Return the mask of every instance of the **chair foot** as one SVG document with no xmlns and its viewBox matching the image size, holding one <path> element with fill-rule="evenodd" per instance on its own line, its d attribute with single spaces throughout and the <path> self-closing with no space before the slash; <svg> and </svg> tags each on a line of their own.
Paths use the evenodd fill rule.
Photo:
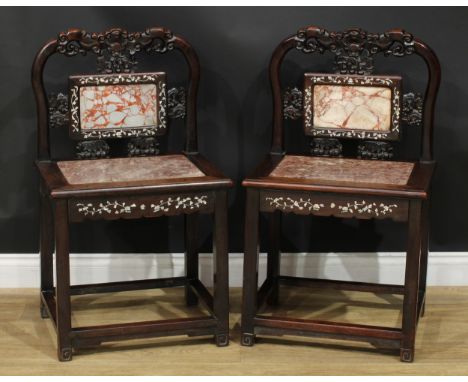
<svg viewBox="0 0 468 382">
<path fill-rule="evenodd" d="M 40 307 L 40 315 L 42 319 L 45 319 L 50 318 L 49 314 L 45 306 L 41 300 Z"/>
<path fill-rule="evenodd" d="M 223 334 L 217 334 L 213 337 L 215 337 L 215 342 L 217 347 L 221 347 L 228 346 L 229 344 L 229 334 L 225 333 Z"/>
<path fill-rule="evenodd" d="M 414 349 L 407 349 L 401 348 L 400 351 L 400 360 L 403 362 L 413 362 L 414 358 Z"/>
<path fill-rule="evenodd" d="M 250 333 L 243 333 L 241 337 L 241 345 L 244 346 L 253 346 L 255 342 L 255 335 Z"/>
<path fill-rule="evenodd" d="M 72 360 L 72 348 L 68 347 L 66 348 L 62 348 L 58 350 L 58 355 L 59 361 L 63 362 Z"/>
</svg>

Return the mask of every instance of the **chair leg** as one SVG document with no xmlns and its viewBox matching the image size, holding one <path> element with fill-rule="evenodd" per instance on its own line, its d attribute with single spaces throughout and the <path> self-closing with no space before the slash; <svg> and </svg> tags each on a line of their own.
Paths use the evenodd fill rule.
<svg viewBox="0 0 468 382">
<path fill-rule="evenodd" d="M 199 264 L 198 241 L 197 223 L 198 221 L 198 212 L 185 215 L 185 265 L 186 277 L 190 280 L 199 278 Z M 187 306 L 193 306 L 198 304 L 198 297 L 191 287 L 189 283 L 185 287 L 185 298 Z"/>
<path fill-rule="evenodd" d="M 421 236 L 421 247 L 420 270 L 419 285 L 419 289 L 422 295 L 425 296 L 426 292 L 427 266 L 428 266 L 428 256 L 429 248 L 428 250 L 429 234 L 429 201 L 423 202 L 422 211 Z M 426 300 L 422 301 L 421 312 L 421 318 L 425 313 L 425 304 Z"/>
<path fill-rule="evenodd" d="M 227 196 L 227 192 L 224 190 L 216 192 L 215 202 L 214 221 L 213 246 L 214 272 L 214 313 L 217 319 L 217 327 L 215 336 L 216 346 L 227 346 L 229 343 L 229 298 L 228 243 L 228 224 L 227 213 L 228 209 Z"/>
<path fill-rule="evenodd" d="M 41 292 L 53 291 L 53 259 L 54 243 L 53 220 L 53 213 L 51 204 L 49 198 L 46 196 L 41 194 L 40 199 L 40 274 Z M 48 318 L 49 316 L 47 310 L 40 298 L 40 313 L 42 318 Z"/>
<path fill-rule="evenodd" d="M 257 308 L 258 276 L 258 231 L 259 209 L 259 194 L 257 190 L 251 189 L 247 189 L 247 195 L 245 225 L 244 258 L 243 277 L 242 323 L 241 324 L 241 344 L 245 346 L 253 346 L 255 338 L 254 329 L 254 318 L 256 314 Z"/>
<path fill-rule="evenodd" d="M 281 224 L 281 211 L 273 211 L 269 217 L 269 238 L 267 264 L 267 277 L 272 279 L 272 289 L 267 299 L 267 303 L 270 305 L 277 305 L 279 298 L 279 286 L 280 264 L 280 246 Z"/>
<path fill-rule="evenodd" d="M 400 356 L 400 360 L 406 362 L 412 362 L 414 358 L 414 350 L 417 320 L 419 283 L 420 271 L 421 231 L 421 201 L 413 200 L 410 203 L 408 225 L 408 238 L 406 262 L 404 299 L 403 306 L 403 314 L 402 331 L 403 337 L 401 341 Z"/>
<path fill-rule="evenodd" d="M 60 361 L 70 361 L 72 358 L 72 348 L 70 335 L 71 333 L 71 313 L 70 290 L 69 242 L 69 228 L 67 200 L 60 200 L 56 202 L 55 211 L 56 264 L 56 275 L 57 279 L 56 294 L 56 307 L 58 357 Z"/>
</svg>

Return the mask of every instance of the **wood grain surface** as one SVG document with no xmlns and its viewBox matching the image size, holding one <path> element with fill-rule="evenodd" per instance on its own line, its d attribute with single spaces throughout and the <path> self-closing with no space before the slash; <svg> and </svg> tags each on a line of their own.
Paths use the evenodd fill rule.
<svg viewBox="0 0 468 382">
<path fill-rule="evenodd" d="M 127 341 L 105 344 L 97 349 L 81 350 L 71 362 L 59 363 L 56 357 L 55 334 L 50 320 L 42 320 L 39 316 L 37 289 L 0 289 L 0 375 L 229 375 L 428 375 L 466 375 L 468 371 L 468 326 L 465 321 L 468 310 L 468 287 L 429 287 L 425 317 L 420 320 L 416 343 L 416 355 L 414 363 L 401 363 L 393 350 L 378 350 L 367 344 L 324 339 L 289 337 L 275 338 L 263 337 L 252 347 L 240 347 L 239 334 L 241 289 L 231 289 L 231 342 L 228 347 L 218 348 L 204 338 L 178 337 Z M 331 320 L 345 322 L 358 322 L 375 325 L 396 326 L 401 320 L 401 296 L 364 293 L 281 287 L 278 307 L 261 314 L 284 314 L 299 318 Z M 103 295 L 76 296 L 71 299 L 74 311 L 72 324 L 90 325 L 162 318 L 166 319 L 201 315 L 200 307 L 185 307 L 184 287 L 161 290 L 128 292 Z"/>
</svg>

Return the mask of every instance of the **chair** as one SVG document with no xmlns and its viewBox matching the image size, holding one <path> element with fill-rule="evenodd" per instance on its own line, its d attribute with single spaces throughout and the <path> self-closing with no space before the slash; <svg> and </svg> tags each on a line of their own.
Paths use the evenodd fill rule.
<svg viewBox="0 0 468 382">
<path fill-rule="evenodd" d="M 281 41 L 272 56 L 269 71 L 273 94 L 273 131 L 271 151 L 253 173 L 242 182 L 247 192 L 245 227 L 245 247 L 241 339 L 242 345 L 253 346 L 257 334 L 315 336 L 363 341 L 399 349 L 401 361 L 413 362 L 417 322 L 424 311 L 428 249 L 428 215 L 431 181 L 435 165 L 432 148 L 434 107 L 440 81 L 440 65 L 435 54 L 425 43 L 402 30 L 393 30 L 380 34 L 353 29 L 333 33 L 312 25 Z M 408 223 L 408 238 L 404 286 L 283 276 L 280 272 L 280 218 L 282 213 L 364 219 L 389 219 Z M 278 304 L 279 285 L 397 294 L 403 295 L 402 328 L 395 328 L 312 320 L 257 314 L 263 303 Z M 407 85 L 406 78 L 392 75 L 372 75 L 375 56 L 402 58 L 417 55 L 426 63 L 428 74 L 424 96 L 417 93 L 402 93 L 402 86 Z M 303 77 L 303 89 L 281 86 L 280 71 L 284 57 L 292 50 L 315 55 L 332 55 L 334 71 L 323 73 L 306 72 Z M 312 156 L 287 154 L 284 149 L 283 126 L 285 118 L 303 120 L 305 134 L 312 137 L 311 150 Z M 420 124 L 421 150 L 419 161 L 393 161 L 394 152 L 392 142 L 399 139 L 402 127 Z M 258 232 L 260 211 L 268 216 L 269 226 L 266 281 L 258 288 Z M 345 149 L 358 157 L 344 157 Z"/>
<path fill-rule="evenodd" d="M 196 101 L 200 72 L 199 60 L 192 46 L 184 39 L 163 28 L 151 28 L 143 32 L 130 33 L 122 29 L 112 29 L 102 33 L 91 33 L 73 28 L 45 44 L 35 58 L 32 69 L 32 82 L 37 108 L 38 130 L 38 158 L 36 163 L 40 176 L 40 212 L 41 316 L 51 318 L 56 328 L 59 361 L 70 361 L 74 349 L 99 345 L 103 342 L 148 337 L 183 335 L 196 336 L 213 335 L 217 346 L 229 345 L 228 307 L 227 189 L 232 186 L 232 181 L 225 177 L 198 152 L 197 141 Z M 178 277 L 70 286 L 69 239 L 70 224 L 87 220 L 139 219 L 181 214 L 185 215 L 185 252 L 186 276 Z M 165 287 L 184 287 L 187 305 L 197 305 L 199 296 L 211 314 L 207 316 L 83 327 L 71 327 L 71 295 L 139 290 Z M 96 56 L 99 74 L 73 75 L 68 78 L 68 95 L 45 93 L 44 69 L 51 56 L 61 57 Z M 213 296 L 199 280 L 198 263 L 197 223 L 199 213 L 214 214 L 214 291 Z M 188 88 L 167 88 L 166 73 L 154 71 L 156 56 L 177 51 L 181 53 L 188 67 Z M 169 124 L 168 117 L 185 117 L 185 152 L 160 155 L 156 137 L 165 134 Z M 69 127 L 70 138 L 78 140 L 76 147 L 78 160 L 55 160 L 51 158 L 49 127 Z M 127 157 L 111 157 L 116 142 L 126 142 Z M 137 57 L 151 63 L 152 72 L 136 72 Z M 56 286 L 53 281 L 53 261 L 54 243 L 56 256 Z"/>
</svg>

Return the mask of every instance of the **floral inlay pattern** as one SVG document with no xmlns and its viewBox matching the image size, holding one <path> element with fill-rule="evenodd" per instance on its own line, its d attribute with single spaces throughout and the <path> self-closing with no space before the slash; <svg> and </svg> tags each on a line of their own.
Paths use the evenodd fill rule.
<svg viewBox="0 0 468 382">
<path fill-rule="evenodd" d="M 360 201 L 347 202 L 346 204 L 337 204 L 333 202 L 328 203 L 324 203 L 320 201 L 302 197 L 295 198 L 289 197 L 273 197 L 267 196 L 265 199 L 270 206 L 271 207 L 285 211 L 294 212 L 308 211 L 310 212 L 324 210 L 328 210 L 332 214 L 370 215 L 377 217 L 390 214 L 399 206 L 396 204 L 389 204 L 370 202 L 364 200 Z"/>
<path fill-rule="evenodd" d="M 207 205 L 208 201 L 208 195 L 201 195 L 203 196 L 185 197 L 178 197 L 174 198 L 170 197 L 165 200 L 161 200 L 156 204 L 151 204 L 150 206 L 153 212 L 158 212 L 160 211 L 167 212 L 171 209 L 180 209 L 184 210 L 188 209 L 191 210 L 201 207 L 199 206 Z"/>
<path fill-rule="evenodd" d="M 275 208 L 279 208 L 284 210 L 288 210 L 297 209 L 301 211 L 304 210 L 314 211 L 318 211 L 322 208 L 324 208 L 324 203 L 314 203 L 310 198 L 306 199 L 301 198 L 298 200 L 289 197 L 283 198 L 285 197 L 266 197 L 266 200 L 270 202 L 270 206 L 274 206 Z"/>
<path fill-rule="evenodd" d="M 169 197 L 161 199 L 152 203 L 132 203 L 118 200 L 95 203 L 90 202 L 86 203 L 76 203 L 78 213 L 85 216 L 112 215 L 129 215 L 139 210 L 141 214 L 147 210 L 151 213 L 155 213 L 155 214 L 182 211 L 180 212 L 185 212 L 193 210 L 197 210 L 201 207 L 208 205 L 208 195 L 196 195 L 194 196 L 187 196 Z"/>
<path fill-rule="evenodd" d="M 79 212 L 86 216 L 90 215 L 92 216 L 96 215 L 109 214 L 113 214 L 117 215 L 122 214 L 129 214 L 137 207 L 135 203 L 127 204 L 124 202 L 113 201 L 113 202 L 107 201 L 104 203 L 99 203 L 97 206 L 92 203 L 77 203 L 78 211 Z"/>
<path fill-rule="evenodd" d="M 383 203 L 378 204 L 374 202 L 370 203 L 363 200 L 361 202 L 353 201 L 353 203 L 346 203 L 346 205 L 338 205 L 338 209 L 343 213 L 348 213 L 352 214 L 354 213 L 376 215 L 374 216 L 386 215 L 394 211 L 392 210 L 399 206 L 396 204 L 391 204 L 387 205 Z M 331 207 L 333 208 L 336 206 L 332 203 Z"/>
<path fill-rule="evenodd" d="M 80 88 L 80 120 L 82 129 L 93 129 L 153 126 L 157 125 L 157 93 L 155 84 L 138 84 L 134 85 L 89 86 Z"/>
</svg>

